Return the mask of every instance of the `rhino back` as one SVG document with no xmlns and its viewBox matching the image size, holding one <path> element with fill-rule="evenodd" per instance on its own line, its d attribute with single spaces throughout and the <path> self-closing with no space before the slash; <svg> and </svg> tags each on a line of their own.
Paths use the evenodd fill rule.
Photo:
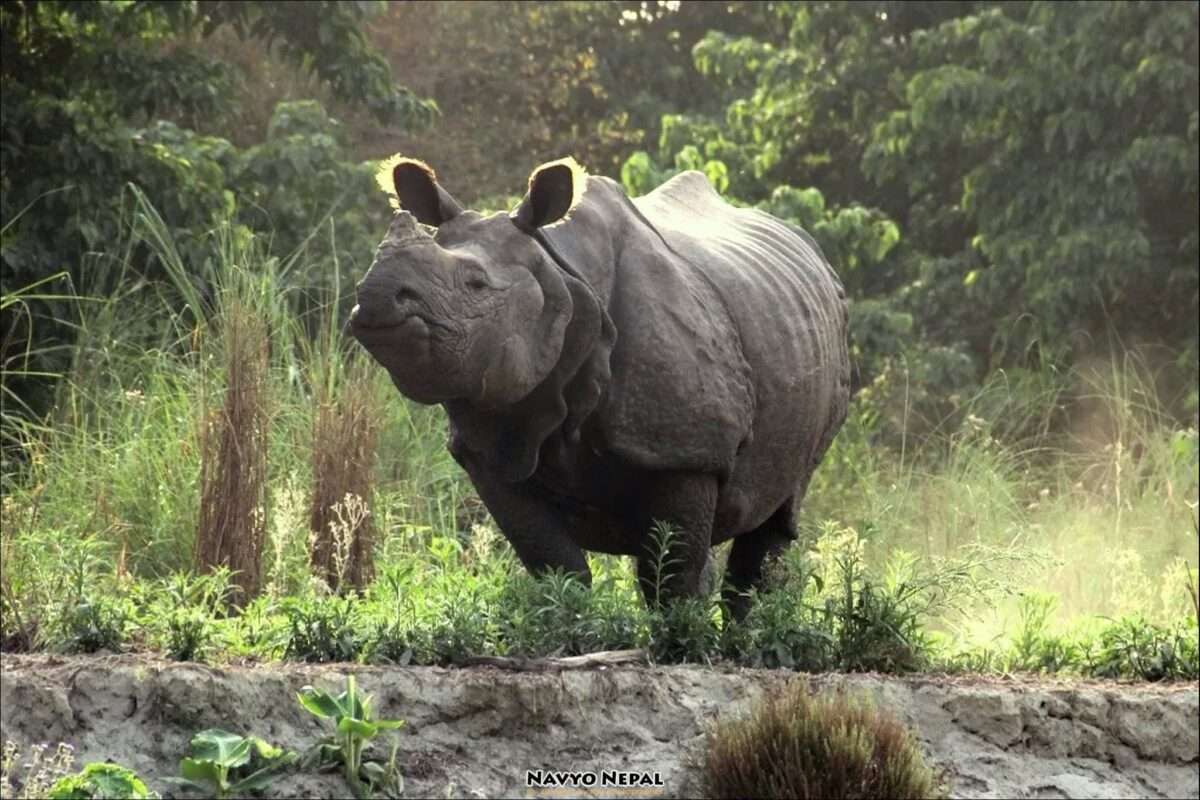
<svg viewBox="0 0 1200 800">
<path fill-rule="evenodd" d="M 739 453 L 723 493 L 721 515 L 729 536 L 758 525 L 787 498 L 804 492 L 811 473 L 844 419 L 848 402 L 849 368 L 846 338 L 847 311 L 844 288 L 812 239 L 802 231 L 755 209 L 737 209 L 723 202 L 702 174 L 690 171 L 672 179 L 653 192 L 633 201 L 637 209 L 697 276 L 714 289 L 736 326 L 740 349 L 751 370 L 755 399 L 754 417 L 749 439 Z"/>
</svg>

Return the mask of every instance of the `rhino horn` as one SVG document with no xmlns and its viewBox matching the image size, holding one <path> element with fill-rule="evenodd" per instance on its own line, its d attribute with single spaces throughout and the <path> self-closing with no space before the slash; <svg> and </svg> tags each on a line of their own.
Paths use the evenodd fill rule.
<svg viewBox="0 0 1200 800">
<path fill-rule="evenodd" d="M 384 243 L 396 249 L 410 244 L 423 242 L 432 243 L 434 239 L 430 232 L 418 222 L 417 218 L 411 213 L 402 209 L 394 215 Z"/>
</svg>

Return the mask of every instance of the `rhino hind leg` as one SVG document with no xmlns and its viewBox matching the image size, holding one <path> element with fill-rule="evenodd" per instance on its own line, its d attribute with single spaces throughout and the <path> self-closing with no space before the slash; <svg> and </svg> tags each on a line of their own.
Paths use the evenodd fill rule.
<svg viewBox="0 0 1200 800">
<path fill-rule="evenodd" d="M 648 606 L 654 607 L 663 599 L 702 596 L 712 585 L 711 547 L 712 531 L 718 490 L 716 478 L 710 475 L 687 473 L 662 473 L 649 479 L 645 488 L 645 498 L 635 523 L 638 529 L 646 532 L 641 552 L 636 559 L 639 584 Z M 671 532 L 664 543 L 654 533 L 659 522 Z"/>
<path fill-rule="evenodd" d="M 795 540 L 794 515 L 794 498 L 790 498 L 757 528 L 734 538 L 726 567 L 722 597 L 730 618 L 737 621 L 743 620 L 750 606 L 749 590 L 762 587 L 767 562 L 778 557 Z"/>
</svg>

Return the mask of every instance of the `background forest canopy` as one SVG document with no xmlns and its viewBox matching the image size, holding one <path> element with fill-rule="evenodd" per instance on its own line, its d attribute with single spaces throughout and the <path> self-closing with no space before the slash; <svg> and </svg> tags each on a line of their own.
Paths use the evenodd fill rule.
<svg viewBox="0 0 1200 800">
<path fill-rule="evenodd" d="M 12 2 L 3 5 L 2 250 L 5 292 L 2 350 L 6 403 L 38 415 L 50 408 L 52 381 L 78 347 L 71 304 L 40 295 L 129 296 L 164 291 L 164 266 L 138 237 L 129 184 L 140 186 L 171 232 L 199 290 L 208 285 L 205 234 L 222 219 L 269 238 L 273 254 L 298 254 L 290 281 L 311 291 L 329 288 L 335 251 L 344 277 L 362 274 L 383 228 L 388 206 L 370 184 L 371 161 L 401 151 L 427 159 L 464 203 L 493 208 L 512 203 L 532 165 L 566 154 L 642 194 L 681 169 L 701 169 L 732 202 L 758 206 L 811 230 L 841 274 L 852 297 L 856 381 L 861 388 L 900 363 L 920 392 L 959 396 L 1000 368 L 1063 366 L 1118 348 L 1157 348 L 1150 359 L 1169 405 L 1178 415 L 1196 413 L 1198 128 L 1197 9 L 1196 3 L 513 3 L 139 2 Z M 127 269 L 113 269 L 114 254 L 125 246 Z"/>
</svg>

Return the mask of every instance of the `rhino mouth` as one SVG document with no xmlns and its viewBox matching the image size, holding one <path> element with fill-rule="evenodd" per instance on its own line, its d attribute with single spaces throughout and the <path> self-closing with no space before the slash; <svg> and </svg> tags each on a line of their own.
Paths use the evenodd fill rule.
<svg viewBox="0 0 1200 800">
<path fill-rule="evenodd" d="M 427 335 L 435 329 L 452 332 L 452 327 L 421 311 L 410 311 L 401 316 L 374 323 L 363 321 L 358 314 L 353 312 L 347 325 L 348 332 L 361 341 L 377 341 L 383 339 L 390 340 L 399 335 L 419 334 L 423 333 Z"/>
</svg>

